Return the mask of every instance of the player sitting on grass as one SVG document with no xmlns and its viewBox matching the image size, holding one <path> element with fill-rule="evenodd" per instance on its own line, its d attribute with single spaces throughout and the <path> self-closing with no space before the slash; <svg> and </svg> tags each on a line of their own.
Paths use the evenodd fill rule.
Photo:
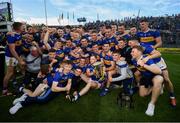
<svg viewBox="0 0 180 123">
<path fill-rule="evenodd" d="M 33 91 L 25 88 L 24 87 L 20 87 L 19 90 L 19 91 L 24 93 L 24 96 L 28 96 L 27 95 L 31 97 L 35 97 L 43 94 L 43 91 L 44 93 L 46 89 L 52 86 L 53 78 L 55 74 L 54 72 L 57 71 L 62 72 L 64 63 L 61 64 L 59 68 L 58 67 L 55 71 L 51 71 L 52 68 L 51 68 L 49 64 L 50 64 L 50 63 L 49 59 L 46 59 L 42 61 L 41 64 L 41 69 L 37 76 L 37 80 L 36 78 L 35 82 L 37 86 Z M 17 103 L 16 102 L 21 100 L 22 99 L 24 98 L 16 98 L 18 99 L 14 100 L 13 104 Z"/>
<path fill-rule="evenodd" d="M 20 86 L 19 91 L 24 93 L 23 96 L 14 100 L 13 102 L 14 106 L 17 102 L 23 101 L 24 99 L 23 97 L 29 95 L 27 96 L 34 97 L 41 95 L 47 88 L 52 86 L 53 79 L 53 75 L 50 71 L 50 69 L 49 64 L 44 62 L 46 64 L 41 64 L 41 68 L 40 73 L 39 71 L 36 81 L 35 79 L 36 83 L 40 83 L 39 84 L 34 91 L 27 89 L 23 87 L 21 87 Z"/>
<path fill-rule="evenodd" d="M 144 58 L 148 57 L 147 56 L 143 56 L 143 51 L 144 51 L 143 47 L 139 46 L 133 46 L 131 54 L 133 59 L 132 61 L 135 67 L 141 72 L 141 76 L 139 90 L 139 95 L 142 97 L 146 96 L 152 93 L 151 97 L 151 101 L 149 102 L 148 107 L 145 113 L 146 114 L 149 116 L 153 116 L 154 115 L 155 105 L 160 94 L 161 88 L 162 88 L 163 78 L 161 75 L 162 73 L 161 69 L 156 65 L 152 59 L 147 60 L 149 61 L 144 62 L 143 59 Z"/>
<path fill-rule="evenodd" d="M 115 62 L 113 61 L 112 52 L 110 50 L 111 46 L 110 48 L 110 44 L 106 43 L 104 43 L 103 46 L 103 50 L 101 54 L 100 53 L 101 61 L 104 65 L 105 67 L 105 71 L 107 75 L 108 79 L 105 87 L 104 90 L 103 88 L 100 94 L 100 96 L 105 96 L 109 91 L 110 84 L 112 80 L 112 75 L 116 73 L 115 66 Z"/>
<path fill-rule="evenodd" d="M 14 106 L 10 108 L 9 112 L 11 113 L 9 114 L 14 114 L 20 109 L 25 106 L 29 105 L 33 103 L 45 103 L 51 100 L 56 97 L 61 93 L 59 92 L 67 92 L 68 95 L 71 88 L 72 74 L 71 72 L 72 66 L 70 62 L 65 62 L 63 68 L 62 72 L 57 71 L 54 76 L 52 86 L 50 88 L 46 89 L 46 92 L 41 96 L 33 97 L 27 96 L 21 97 L 24 98 L 24 101 L 17 102 Z"/>
<path fill-rule="evenodd" d="M 76 68 L 73 68 L 73 75 L 74 73 L 72 80 L 72 84 L 71 89 L 73 93 L 73 96 L 77 95 L 80 85 L 82 81 L 80 76 L 83 72 L 82 73 L 82 68 L 78 67 L 74 67 Z M 68 98 L 71 100 L 71 99 L 70 95 Z"/>
<path fill-rule="evenodd" d="M 86 74 L 82 74 L 80 75 L 82 80 L 86 83 L 86 85 L 79 93 L 75 94 L 73 99 L 71 100 L 74 101 L 75 101 L 79 99 L 79 97 L 85 95 L 91 88 L 93 89 L 97 89 L 101 88 L 103 84 L 101 83 L 100 82 L 102 76 L 103 78 L 103 73 L 100 73 L 100 71 L 102 72 L 103 70 L 100 70 L 101 69 L 104 69 L 100 66 L 101 64 L 101 62 L 97 62 L 97 60 L 96 56 L 90 56 L 90 64 L 87 65 L 86 70 Z M 100 69 L 98 71 L 96 68 L 99 67 L 101 68 Z"/>
</svg>

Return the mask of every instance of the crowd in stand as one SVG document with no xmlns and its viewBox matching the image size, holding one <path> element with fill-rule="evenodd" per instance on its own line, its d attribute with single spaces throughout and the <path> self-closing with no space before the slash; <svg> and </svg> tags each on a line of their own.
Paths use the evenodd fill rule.
<svg viewBox="0 0 180 123">
<path fill-rule="evenodd" d="M 100 26 L 98 25 L 104 24 L 106 25 L 115 24 L 117 25 L 121 23 L 125 23 L 125 24 L 128 30 L 129 29 L 131 28 L 129 27 L 135 26 L 139 27 L 139 25 L 138 21 L 142 19 L 146 19 L 148 20 L 150 25 L 149 24 L 150 28 L 160 30 L 168 30 L 172 32 L 180 31 L 180 14 L 178 14 L 169 16 L 168 15 L 160 17 L 137 17 L 135 18 L 127 17 L 123 19 L 119 20 L 110 20 L 102 21 L 90 22 L 85 24 L 85 27 L 90 28 L 95 28 Z"/>
<path fill-rule="evenodd" d="M 98 29 L 100 25 L 105 24 L 105 25 L 109 25 L 113 24 L 117 25 L 121 23 L 125 23 L 126 27 L 126 29 L 130 29 L 132 26 L 139 27 L 139 20 L 143 19 L 147 19 L 149 22 L 149 26 L 151 29 L 155 29 L 160 31 L 164 42 L 164 46 L 167 46 L 167 44 L 179 44 L 180 36 L 180 14 L 173 14 L 168 16 L 168 15 L 157 17 L 137 17 L 135 18 L 127 17 L 123 19 L 119 20 L 110 20 L 102 21 L 90 22 L 85 24 L 86 29 Z"/>
</svg>

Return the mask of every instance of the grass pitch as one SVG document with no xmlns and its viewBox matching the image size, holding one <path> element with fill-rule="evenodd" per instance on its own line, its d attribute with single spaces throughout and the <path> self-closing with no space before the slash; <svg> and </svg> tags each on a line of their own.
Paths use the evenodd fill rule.
<svg viewBox="0 0 180 123">
<path fill-rule="evenodd" d="M 14 115 L 10 115 L 8 111 L 11 106 L 13 101 L 15 97 L 11 96 L 7 97 L 0 97 L 0 122 L 7 121 L 46 121 L 85 121 L 142 121 L 167 121 L 165 122 L 172 121 L 180 121 L 180 116 L 179 118 L 180 110 L 180 103 L 179 105 L 180 95 L 180 54 L 172 54 L 164 53 L 163 56 L 168 66 L 170 77 L 173 82 L 175 90 L 177 101 L 177 108 L 172 108 L 169 104 L 169 95 L 166 89 L 164 90 L 164 94 L 160 96 L 156 106 L 155 112 L 155 116 L 149 117 L 145 115 L 145 111 L 150 100 L 150 96 L 143 98 L 138 96 L 136 93 L 134 97 L 135 103 L 135 109 L 121 108 L 119 107 L 116 102 L 117 95 L 120 90 L 116 89 L 113 90 L 104 97 L 99 97 L 99 90 L 94 90 L 90 91 L 87 95 L 83 96 L 78 102 L 72 103 L 65 99 L 65 95 L 61 95 L 50 102 L 42 105 L 36 104 L 21 109 Z"/>
</svg>

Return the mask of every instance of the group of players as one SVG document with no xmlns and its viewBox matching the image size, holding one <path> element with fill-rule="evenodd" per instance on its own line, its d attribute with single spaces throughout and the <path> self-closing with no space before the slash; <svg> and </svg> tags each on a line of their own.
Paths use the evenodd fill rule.
<svg viewBox="0 0 180 123">
<path fill-rule="evenodd" d="M 18 22 L 14 22 L 13 27 L 13 32 L 9 32 L 6 34 L 7 40 L 7 44 L 5 52 L 5 59 L 7 67 L 6 74 L 3 81 L 3 95 L 8 95 L 12 94 L 8 90 L 8 82 L 15 76 L 15 69 L 17 65 L 21 68 L 24 78 L 18 89 L 23 95 L 13 101 L 13 107 L 9 109 L 10 114 L 14 114 L 21 108 L 34 103 L 45 103 L 62 93 L 66 93 L 66 98 L 73 102 L 78 100 L 92 89 L 101 89 L 99 96 L 104 96 L 112 91 L 115 85 L 122 85 L 124 93 L 132 95 L 138 91 L 140 96 L 143 97 L 151 94 L 151 99 L 145 113 L 149 116 L 154 116 L 155 105 L 160 94 L 163 94 L 163 87 L 166 87 L 169 93 L 170 103 L 172 106 L 176 106 L 176 102 L 173 85 L 169 77 L 169 76 L 166 64 L 161 56 L 161 53 L 157 50 L 162 44 L 160 33 L 158 31 L 148 28 L 148 20 L 140 20 L 140 30 L 138 31 L 136 27 L 133 27 L 127 32 L 124 24 L 116 25 L 101 25 L 99 30 L 92 30 L 94 29 L 84 30 L 83 27 L 71 28 L 69 25 L 62 29 L 50 28 L 43 28 L 40 33 L 34 27 L 28 27 L 27 31 L 24 30 L 24 25 Z M 86 83 L 84 87 L 80 86 L 82 82 Z M 40 41 L 34 41 L 39 37 Z"/>
</svg>

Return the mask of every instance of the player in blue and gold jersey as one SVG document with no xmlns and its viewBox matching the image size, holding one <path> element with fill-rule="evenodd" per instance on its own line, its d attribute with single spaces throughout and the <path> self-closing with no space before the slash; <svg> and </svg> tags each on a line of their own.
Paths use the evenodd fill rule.
<svg viewBox="0 0 180 123">
<path fill-rule="evenodd" d="M 113 62 L 112 52 L 110 50 L 110 44 L 106 43 L 104 44 L 103 45 L 103 50 L 101 54 L 100 53 L 101 60 L 105 67 L 105 71 L 108 77 L 107 82 L 105 88 L 101 91 L 100 96 L 105 96 L 109 91 L 110 84 L 112 80 L 112 75 L 116 73 L 115 66 L 116 66 L 114 60 Z"/>
<path fill-rule="evenodd" d="M 152 45 L 155 49 L 162 46 L 162 42 L 160 34 L 158 31 L 150 29 L 148 26 L 149 25 L 148 21 L 144 19 L 145 20 L 141 20 L 140 25 L 141 31 L 137 33 L 137 35 L 141 43 L 149 45 Z"/>
<path fill-rule="evenodd" d="M 143 97 L 148 95 L 152 93 L 151 97 L 151 101 L 149 102 L 148 107 L 145 113 L 146 114 L 149 116 L 153 116 L 154 115 L 155 105 L 160 94 L 160 93 L 162 86 L 163 81 L 162 72 L 160 68 L 156 65 L 152 59 L 147 60 L 149 61 L 144 62 L 143 59 L 144 58 L 148 56 L 143 56 L 143 52 L 144 50 L 142 46 L 133 46 L 131 54 L 133 59 L 132 61 L 134 65 L 141 74 L 142 76 L 140 80 L 139 93 L 139 95 Z"/>
<path fill-rule="evenodd" d="M 22 38 L 21 34 L 23 30 L 23 26 L 22 23 L 16 22 L 14 22 L 13 27 L 14 32 L 9 33 L 8 35 L 7 33 L 7 40 L 8 44 L 5 51 L 5 57 L 7 68 L 6 74 L 3 81 L 3 90 L 2 94 L 4 95 L 8 95 L 12 94 L 8 92 L 8 83 L 11 78 L 14 74 L 14 68 L 19 62 L 21 69 L 25 64 L 25 63 L 21 57 L 20 58 L 21 52 L 22 42 Z"/>
<path fill-rule="evenodd" d="M 14 114 L 21 108 L 28 105 L 35 103 L 45 103 L 51 100 L 56 97 L 62 92 L 66 92 L 68 95 L 71 88 L 71 84 L 73 75 L 71 72 L 72 66 L 70 62 L 65 62 L 63 63 L 64 65 L 62 71 L 57 71 L 54 76 L 52 84 L 52 86 L 47 89 L 46 89 L 45 93 L 41 96 L 33 97 L 28 96 L 24 96 L 22 97 L 23 99 L 19 102 L 18 102 L 9 110 L 10 114 Z"/>
<path fill-rule="evenodd" d="M 103 74 L 104 73 L 99 72 L 103 69 L 100 65 L 101 65 L 101 62 L 97 62 L 97 57 L 92 55 L 91 57 L 90 55 L 90 64 L 87 65 L 86 68 L 85 74 L 81 74 L 80 76 L 82 80 L 86 83 L 86 86 L 79 91 L 81 92 L 78 92 L 75 94 L 73 99 L 72 100 L 72 101 L 76 101 L 77 100 L 82 96 L 86 94 L 90 89 L 98 89 L 102 87 L 103 83 L 100 81 Z M 98 70 L 98 66 L 100 66 L 99 68 Z"/>
<path fill-rule="evenodd" d="M 173 83 L 172 83 L 170 78 L 169 75 L 168 69 L 166 64 L 164 60 L 161 56 L 161 53 L 152 47 L 152 46 L 141 43 L 139 43 L 138 39 L 136 37 L 132 37 L 129 41 L 129 43 L 130 47 L 137 46 L 141 45 L 144 49 L 144 50 L 143 54 L 147 56 L 146 58 L 143 58 L 143 62 L 144 60 L 145 62 L 149 60 L 150 59 L 152 59 L 157 66 L 162 70 L 162 75 L 164 78 L 164 82 L 165 86 L 169 92 L 169 94 L 170 102 L 171 106 L 175 107 L 176 105 L 176 100 L 174 90 Z M 136 72 L 135 75 L 136 79 L 138 78 L 140 77 L 138 77 L 140 73 Z M 163 93 L 163 88 L 162 91 Z"/>
<path fill-rule="evenodd" d="M 111 27 L 107 26 L 109 27 L 106 27 L 105 39 L 102 41 L 102 44 L 108 44 L 106 43 L 110 44 L 110 49 L 111 51 L 115 51 L 117 48 L 118 42 L 114 36 L 113 36 L 112 32 Z"/>
</svg>

